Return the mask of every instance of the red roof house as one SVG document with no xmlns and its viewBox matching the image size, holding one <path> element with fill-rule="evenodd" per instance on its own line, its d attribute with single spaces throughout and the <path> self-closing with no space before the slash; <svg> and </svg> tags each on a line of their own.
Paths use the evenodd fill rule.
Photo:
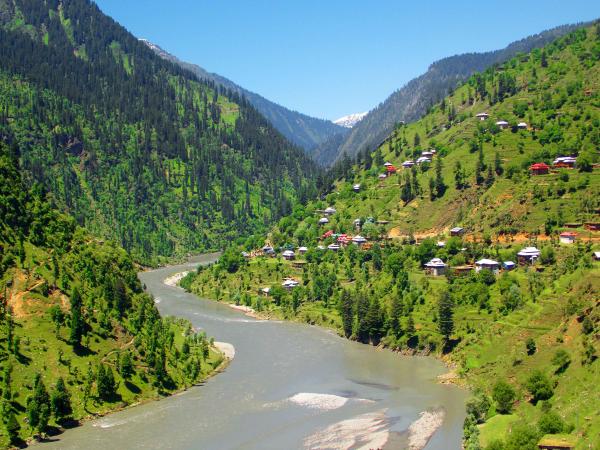
<svg viewBox="0 0 600 450">
<path fill-rule="evenodd" d="M 388 165 L 390 166 L 386 166 L 386 171 L 389 175 L 390 174 L 396 173 L 397 169 L 392 165 Z"/>
<path fill-rule="evenodd" d="M 532 174 L 535 175 L 541 175 L 548 174 L 550 168 L 547 164 L 543 163 L 536 163 L 531 165 L 529 169 Z"/>
</svg>

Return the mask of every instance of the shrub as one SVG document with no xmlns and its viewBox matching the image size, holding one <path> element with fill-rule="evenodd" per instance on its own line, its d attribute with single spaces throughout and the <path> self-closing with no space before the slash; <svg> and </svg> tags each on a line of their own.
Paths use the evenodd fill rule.
<svg viewBox="0 0 600 450">
<path fill-rule="evenodd" d="M 563 349 L 557 350 L 552 359 L 552 364 L 557 365 L 556 373 L 563 373 L 567 369 L 571 362 L 571 359 L 568 353 Z"/>
<path fill-rule="evenodd" d="M 542 415 L 538 423 L 538 427 L 541 434 L 557 434 L 562 433 L 566 429 L 566 425 L 560 416 L 556 413 L 552 411 L 548 411 Z"/>
<path fill-rule="evenodd" d="M 530 376 L 526 383 L 526 387 L 529 392 L 532 396 L 532 400 L 534 404 L 541 400 L 547 400 L 553 396 L 553 387 L 550 381 L 547 376 L 543 373 L 541 371 L 537 370 Z"/>
<path fill-rule="evenodd" d="M 534 355 L 537 349 L 536 344 L 533 338 L 532 339 L 531 337 L 527 339 L 526 344 L 527 354 L 529 355 Z"/>
<path fill-rule="evenodd" d="M 516 394 L 512 386 L 504 381 L 498 381 L 495 385 L 492 392 L 492 396 L 496 404 L 496 408 L 498 412 L 502 414 L 506 414 L 510 413 L 514 401 L 516 397 Z"/>
</svg>

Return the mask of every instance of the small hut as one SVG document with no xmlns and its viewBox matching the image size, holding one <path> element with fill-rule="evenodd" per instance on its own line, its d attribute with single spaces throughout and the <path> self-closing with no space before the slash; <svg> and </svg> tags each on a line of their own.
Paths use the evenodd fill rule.
<svg viewBox="0 0 600 450">
<path fill-rule="evenodd" d="M 364 237 L 360 235 L 357 235 L 352 238 L 352 242 L 356 245 L 360 247 L 361 246 L 367 242 L 367 239 Z"/>
<path fill-rule="evenodd" d="M 318 222 L 320 226 L 321 225 L 324 225 L 329 223 L 329 219 L 327 217 L 323 217 L 321 218 L 320 218 Z"/>
<path fill-rule="evenodd" d="M 434 258 L 424 265 L 427 272 L 433 276 L 441 276 L 446 272 L 447 266 L 440 258 Z"/>
<path fill-rule="evenodd" d="M 511 261 L 504 261 L 502 264 L 503 269 L 507 271 L 515 270 L 516 266 L 515 262 Z"/>
<path fill-rule="evenodd" d="M 497 261 L 485 258 L 480 260 L 475 263 L 476 272 L 479 272 L 483 270 L 488 270 L 494 273 L 494 274 L 498 274 L 499 273 L 500 265 Z"/>
<path fill-rule="evenodd" d="M 549 173 L 549 171 L 550 167 L 546 164 L 542 162 L 543 163 L 538 163 L 532 164 L 529 168 L 530 171 L 532 175 L 544 175 Z"/>
<path fill-rule="evenodd" d="M 501 120 L 499 121 L 497 121 L 496 124 L 500 129 L 504 129 L 508 128 L 509 124 L 507 121 Z"/>
<path fill-rule="evenodd" d="M 464 235 L 465 231 L 464 228 L 460 227 L 455 227 L 451 229 L 450 230 L 450 235 L 453 236 L 460 236 Z"/>
<path fill-rule="evenodd" d="M 574 243 L 576 239 L 577 233 L 571 232 L 564 232 L 560 233 L 559 238 L 560 242 L 564 244 L 572 244 Z"/>
<path fill-rule="evenodd" d="M 533 264 L 539 258 L 541 254 L 540 250 L 535 247 L 526 247 L 517 253 L 518 260 L 520 264 Z"/>
<path fill-rule="evenodd" d="M 415 162 L 411 160 L 407 160 L 403 162 L 402 165 L 403 168 L 408 169 L 412 168 L 415 164 Z"/>
<path fill-rule="evenodd" d="M 481 112 L 481 113 L 476 114 L 476 116 L 479 120 L 483 121 L 489 118 L 489 114 L 485 112 Z"/>
<path fill-rule="evenodd" d="M 282 254 L 283 258 L 289 261 L 294 260 L 295 258 L 295 252 L 291 250 L 286 250 L 282 252 Z"/>
<path fill-rule="evenodd" d="M 304 246 L 302 246 L 298 248 L 298 253 L 301 254 L 305 254 L 308 250 L 308 248 Z"/>
<path fill-rule="evenodd" d="M 517 124 L 517 128 L 522 130 L 526 130 L 528 128 L 528 124 L 524 122 L 520 122 Z"/>
<path fill-rule="evenodd" d="M 361 188 L 361 185 L 359 184 L 354 184 L 353 187 L 353 191 L 355 192 L 359 192 Z"/>
</svg>

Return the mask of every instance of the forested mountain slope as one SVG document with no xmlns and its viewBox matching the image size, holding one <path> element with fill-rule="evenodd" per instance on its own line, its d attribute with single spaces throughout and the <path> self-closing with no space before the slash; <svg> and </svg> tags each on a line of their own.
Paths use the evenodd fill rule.
<svg viewBox="0 0 600 450">
<path fill-rule="evenodd" d="M 349 133 L 347 129 L 328 120 L 315 118 L 289 109 L 275 103 L 253 92 L 247 90 L 221 75 L 209 72 L 197 65 L 182 61 L 159 46 L 146 40 L 142 40 L 162 58 L 173 62 L 194 73 L 199 79 L 211 81 L 217 85 L 243 96 L 281 133 L 292 142 L 304 149 L 312 157 L 314 149 L 334 135 L 344 136 Z"/>
<path fill-rule="evenodd" d="M 292 214 L 281 219 L 264 240 L 247 240 L 243 258 L 236 247 L 228 250 L 218 264 L 185 278 L 181 285 L 204 296 L 250 306 L 260 314 L 329 326 L 348 338 L 411 353 L 433 353 L 445 359 L 454 370 L 443 381 L 469 384 L 475 396 L 468 404 L 465 426 L 465 449 L 536 450 L 543 435 L 568 440 L 578 449 L 595 448 L 600 434 L 600 401 L 594 390 L 600 381 L 600 207 L 600 23 L 575 31 L 542 48 L 475 75 L 431 109 L 430 113 L 415 123 L 398 127 L 375 152 L 367 154 L 361 164 L 341 166 L 342 176 L 323 199 L 295 207 Z M 555 163 L 557 156 L 576 159 L 575 168 Z M 402 163 L 426 157 L 433 159 L 403 170 Z M 518 254 L 527 247 L 536 247 L 534 260 Z M 260 250 L 265 243 L 274 248 L 278 257 L 265 257 L 270 249 Z M 476 115 L 486 113 L 484 121 Z"/>
<path fill-rule="evenodd" d="M 55 434 L 59 427 L 73 426 L 74 421 L 188 386 L 205 378 L 222 360 L 222 355 L 213 350 L 205 336 L 193 333 L 188 322 L 161 318 L 151 298 L 143 292 L 132 260 L 122 249 L 93 237 L 77 225 L 74 219 L 56 211 L 41 185 L 29 177 L 23 178 L 18 163 L 18 147 L 0 143 L 0 440 L 0 448 L 17 445 L 33 435 Z"/>
<path fill-rule="evenodd" d="M 301 150 L 291 144 L 264 119 L 246 100 L 211 83 L 199 82 L 193 74 L 161 58 L 87 0 L 45 1 L 6 0 L 0 3 L 0 132 L 19 143 L 22 167 L 54 195 L 58 205 L 69 212 L 90 231 L 115 240 L 142 262 L 156 262 L 158 256 L 171 256 L 194 250 L 218 247 L 232 236 L 250 233 L 289 211 L 292 204 L 313 194 L 315 166 Z"/>
<path fill-rule="evenodd" d="M 359 152 L 367 150 L 372 151 L 394 128 L 401 121 L 408 123 L 421 118 L 427 111 L 429 107 L 440 100 L 475 72 L 480 72 L 491 66 L 505 61 L 520 53 L 527 53 L 535 48 L 539 48 L 574 29 L 577 25 L 567 25 L 551 29 L 510 44 L 504 49 L 482 53 L 471 53 L 453 56 L 434 62 L 424 74 L 412 80 L 391 95 L 386 100 L 371 111 L 351 131 L 335 153 L 330 148 L 324 156 L 332 159 L 327 160 L 327 165 L 342 158 L 345 153 L 350 157 L 356 156 Z"/>
</svg>

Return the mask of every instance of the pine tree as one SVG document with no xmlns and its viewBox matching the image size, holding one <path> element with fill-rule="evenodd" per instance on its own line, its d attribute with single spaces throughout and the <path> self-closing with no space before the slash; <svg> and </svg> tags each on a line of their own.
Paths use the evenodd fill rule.
<svg viewBox="0 0 600 450">
<path fill-rule="evenodd" d="M 81 341 L 85 328 L 85 324 L 82 313 L 82 300 L 77 286 L 75 286 L 72 291 L 70 300 L 71 308 L 70 334 L 69 339 L 69 343 L 74 347 L 78 347 L 81 345 Z"/>
<path fill-rule="evenodd" d="M 443 165 L 441 158 L 436 158 L 435 175 L 435 185 L 436 197 L 439 198 L 443 196 L 445 192 L 447 187 L 444 181 L 442 173 Z"/>
<path fill-rule="evenodd" d="M 448 341 L 452 333 L 454 328 L 453 313 L 454 305 L 449 293 L 444 291 L 439 301 L 438 311 L 439 315 L 439 319 L 438 326 L 440 332 L 444 338 L 445 341 Z"/>
<path fill-rule="evenodd" d="M 72 413 L 72 409 L 71 405 L 70 396 L 62 377 L 60 377 L 57 381 L 55 388 L 52 393 L 50 400 L 52 413 L 57 421 L 60 421 L 67 417 Z"/>
<path fill-rule="evenodd" d="M 19 439 L 19 432 L 21 428 L 11 407 L 8 412 L 4 418 L 5 424 L 6 435 L 8 436 L 10 444 L 16 444 Z"/>
<path fill-rule="evenodd" d="M 50 398 L 40 375 L 39 373 L 35 376 L 33 393 L 27 402 L 27 415 L 31 428 L 36 430 L 42 434 L 46 430 L 50 416 Z"/>
<path fill-rule="evenodd" d="M 466 176 L 461 164 L 458 160 L 455 165 L 454 173 L 455 187 L 458 190 L 462 190 L 465 186 L 465 182 Z"/>
<path fill-rule="evenodd" d="M 350 337 L 352 333 L 353 319 L 353 300 L 350 293 L 348 291 L 344 290 L 341 295 L 340 302 L 340 313 L 345 337 Z"/>
<path fill-rule="evenodd" d="M 402 331 L 400 319 L 402 315 L 404 307 L 404 304 L 402 292 L 397 285 L 396 293 L 392 300 L 390 315 L 390 328 L 392 332 L 396 337 L 401 337 Z"/>
<path fill-rule="evenodd" d="M 494 168 L 495 172 L 497 176 L 501 176 L 502 175 L 504 171 L 500 157 L 498 152 L 495 153 Z"/>
</svg>

